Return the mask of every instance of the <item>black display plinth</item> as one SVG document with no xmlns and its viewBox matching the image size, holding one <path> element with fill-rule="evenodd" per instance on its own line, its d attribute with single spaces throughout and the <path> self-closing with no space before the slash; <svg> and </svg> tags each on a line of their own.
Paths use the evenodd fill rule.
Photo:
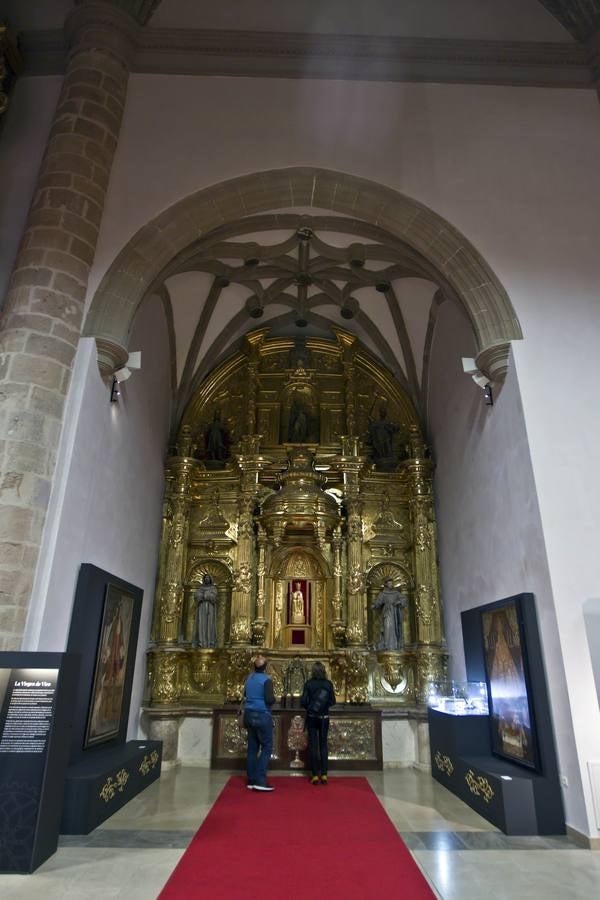
<svg viewBox="0 0 600 900">
<path fill-rule="evenodd" d="M 488 716 L 455 716 L 430 708 L 428 713 L 431 755 L 432 775 L 437 781 L 450 790 L 482 816 L 509 835 L 565 834 L 559 785 L 553 780 L 521 766 L 497 758 L 490 753 L 490 729 Z"/>
<path fill-rule="evenodd" d="M 80 659 L 70 654 L 39 652 L 1 652 L 0 657 L 0 872 L 31 873 L 55 852 L 58 840 L 65 775 L 71 741 L 71 729 Z"/>
<path fill-rule="evenodd" d="M 80 762 L 70 767 L 67 772 L 62 819 L 60 830 L 62 834 L 87 834 L 108 818 L 160 776 L 162 755 L 162 741 L 131 741 L 120 746 L 89 754 Z"/>
</svg>

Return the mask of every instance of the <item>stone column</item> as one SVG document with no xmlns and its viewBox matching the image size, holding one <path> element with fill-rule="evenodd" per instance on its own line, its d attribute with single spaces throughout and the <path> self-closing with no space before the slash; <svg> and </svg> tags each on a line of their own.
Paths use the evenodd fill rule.
<svg viewBox="0 0 600 900">
<path fill-rule="evenodd" d="M 108 183 L 122 119 L 135 27 L 134 20 L 126 13 L 103 2 L 85 2 L 74 8 L 66 23 L 69 52 L 67 70 L 5 302 L 0 330 L 0 649 L 19 648 L 23 632 L 53 476 L 65 398 L 82 322 L 89 271 L 93 262 Z"/>
</svg>

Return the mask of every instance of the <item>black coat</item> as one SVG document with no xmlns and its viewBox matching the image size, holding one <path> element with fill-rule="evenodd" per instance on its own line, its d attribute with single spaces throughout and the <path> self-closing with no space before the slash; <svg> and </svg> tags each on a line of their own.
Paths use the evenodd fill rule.
<svg viewBox="0 0 600 900">
<path fill-rule="evenodd" d="M 307 710 L 307 716 L 321 716 L 328 715 L 330 707 L 336 703 L 335 695 L 332 682 L 327 679 L 311 678 L 305 684 L 304 690 L 301 700 L 301 705 Z"/>
</svg>

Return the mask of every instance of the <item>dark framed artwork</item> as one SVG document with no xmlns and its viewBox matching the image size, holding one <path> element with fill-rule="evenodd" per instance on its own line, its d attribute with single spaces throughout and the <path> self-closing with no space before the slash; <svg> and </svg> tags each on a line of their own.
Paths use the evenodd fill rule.
<svg viewBox="0 0 600 900">
<path fill-rule="evenodd" d="M 112 583 L 106 585 L 94 672 L 87 722 L 84 748 L 113 739 L 119 735 L 128 666 L 132 664 L 129 659 L 129 648 L 135 601 L 135 596 Z"/>
<path fill-rule="evenodd" d="M 124 743 L 126 739 L 143 594 L 140 588 L 92 564 L 85 563 L 80 566 L 69 633 L 67 649 L 81 656 L 81 672 L 77 689 L 77 702 L 73 727 L 70 765 L 76 764 L 91 753 L 99 753 Z"/>
<path fill-rule="evenodd" d="M 533 711 L 526 642 L 519 595 L 491 605 L 481 611 L 481 623 L 483 639 L 483 650 L 490 714 L 492 752 L 498 756 L 535 770 L 539 772 L 539 755 Z"/>
</svg>

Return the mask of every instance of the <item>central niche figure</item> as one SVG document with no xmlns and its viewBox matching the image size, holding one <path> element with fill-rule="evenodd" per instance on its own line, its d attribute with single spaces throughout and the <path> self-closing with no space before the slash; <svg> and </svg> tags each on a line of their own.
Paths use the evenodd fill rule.
<svg viewBox="0 0 600 900">
<path fill-rule="evenodd" d="M 304 601 L 304 597 L 301 590 L 301 584 L 297 581 L 294 586 L 295 590 L 291 593 L 291 602 L 292 624 L 300 624 L 304 625 L 306 623 Z"/>
<path fill-rule="evenodd" d="M 307 411 L 302 401 L 296 398 L 293 402 L 292 408 L 290 412 L 289 429 L 288 438 L 290 442 L 297 443 L 305 443 L 308 437 L 309 421 Z"/>
</svg>

